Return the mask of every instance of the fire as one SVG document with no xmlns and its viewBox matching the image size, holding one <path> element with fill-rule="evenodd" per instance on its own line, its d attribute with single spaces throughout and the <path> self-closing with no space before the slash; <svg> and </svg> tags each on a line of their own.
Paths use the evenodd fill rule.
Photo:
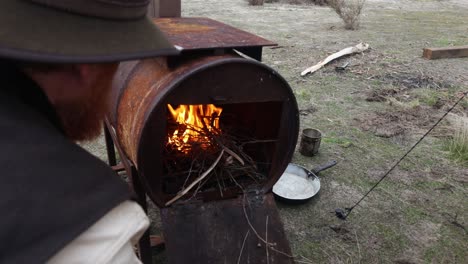
<svg viewBox="0 0 468 264">
<path fill-rule="evenodd" d="M 194 143 L 199 144 L 204 149 L 208 148 L 211 145 L 210 140 L 207 136 L 207 133 L 215 133 L 219 131 L 219 118 L 223 109 L 212 104 L 204 105 L 181 105 L 175 109 L 168 103 L 168 109 L 174 120 L 178 125 L 178 128 L 172 133 L 174 134 L 168 136 L 168 144 L 173 146 L 184 153 L 188 153 Z"/>
</svg>

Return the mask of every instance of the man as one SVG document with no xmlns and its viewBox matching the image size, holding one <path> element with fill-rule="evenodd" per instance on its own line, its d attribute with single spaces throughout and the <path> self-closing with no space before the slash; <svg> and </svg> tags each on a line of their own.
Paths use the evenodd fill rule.
<svg viewBox="0 0 468 264">
<path fill-rule="evenodd" d="M 0 164 L 2 168 L 0 188 L 0 263 L 140 263 L 133 252 L 133 245 L 148 226 L 148 220 L 140 207 L 130 199 L 128 188 L 108 166 L 76 145 L 73 141 L 88 140 L 99 135 L 109 95 L 111 80 L 118 66 L 118 61 L 178 53 L 146 16 L 147 0 L 1 0 L 0 5 Z"/>
</svg>

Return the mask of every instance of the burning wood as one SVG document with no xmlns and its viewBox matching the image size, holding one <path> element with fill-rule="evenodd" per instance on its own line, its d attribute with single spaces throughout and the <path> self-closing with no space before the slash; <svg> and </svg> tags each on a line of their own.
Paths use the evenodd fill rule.
<svg viewBox="0 0 468 264">
<path fill-rule="evenodd" d="M 270 143 L 274 141 L 258 140 L 232 135 L 227 128 L 221 128 L 220 120 L 223 109 L 214 105 L 181 105 L 176 108 L 168 104 L 170 116 L 168 136 L 166 145 L 165 166 L 167 175 L 178 179 L 177 195 L 165 204 L 168 206 L 191 192 L 193 198 L 200 190 L 218 190 L 222 197 L 225 190 L 234 187 L 241 189 L 253 182 L 258 182 L 266 178 L 260 171 L 256 163 L 245 149 L 246 145 L 261 143 Z"/>
<path fill-rule="evenodd" d="M 180 125 L 168 139 L 168 144 L 171 145 L 176 146 L 178 150 L 188 154 L 193 144 L 199 144 L 204 149 L 209 148 L 211 144 L 209 136 L 203 136 L 204 132 L 209 133 L 217 133 L 219 129 L 219 117 L 222 112 L 222 108 L 219 108 L 211 104 L 207 105 L 181 105 L 175 110 L 171 105 L 167 105 L 169 110 L 176 123 Z"/>
</svg>

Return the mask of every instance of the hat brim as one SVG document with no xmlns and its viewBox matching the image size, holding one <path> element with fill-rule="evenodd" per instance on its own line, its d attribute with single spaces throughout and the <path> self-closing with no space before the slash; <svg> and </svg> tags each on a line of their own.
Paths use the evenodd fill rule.
<svg viewBox="0 0 468 264">
<path fill-rule="evenodd" d="M 112 62 L 131 60 L 160 56 L 175 55 L 179 52 L 149 18 L 143 18 L 136 20 L 112 20 L 83 16 L 58 10 L 19 0 L 1 0 L 0 5 L 0 57 L 25 61 L 51 63 L 89 63 Z"/>
</svg>

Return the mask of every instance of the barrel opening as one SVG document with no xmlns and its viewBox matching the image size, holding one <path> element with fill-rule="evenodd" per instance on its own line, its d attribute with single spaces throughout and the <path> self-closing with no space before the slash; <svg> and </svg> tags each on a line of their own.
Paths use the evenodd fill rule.
<svg viewBox="0 0 468 264">
<path fill-rule="evenodd" d="M 195 196 L 221 199 L 235 196 L 251 186 L 262 186 L 268 178 L 276 149 L 283 110 L 283 102 L 244 103 L 224 104 L 168 105 L 166 112 L 166 136 L 162 164 L 163 169 L 162 190 L 166 195 L 175 195 L 206 173 L 209 174 L 191 190 L 187 197 Z"/>
</svg>

